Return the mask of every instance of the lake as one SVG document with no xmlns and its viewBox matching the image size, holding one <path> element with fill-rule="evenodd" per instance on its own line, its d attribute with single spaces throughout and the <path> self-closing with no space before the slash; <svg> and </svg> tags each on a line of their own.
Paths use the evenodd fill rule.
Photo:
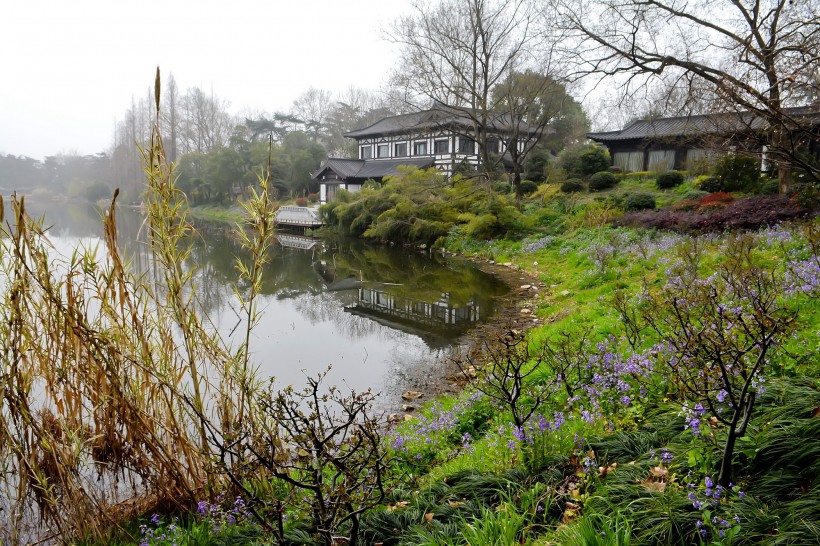
<svg viewBox="0 0 820 546">
<path fill-rule="evenodd" d="M 275 378 L 276 386 L 303 385 L 306 374 L 313 376 L 331 366 L 327 382 L 360 390 L 370 388 L 382 394 L 384 404 L 396 406 L 404 389 L 432 387 L 446 370 L 442 361 L 472 328 L 494 315 L 499 299 L 509 292 L 507 285 L 464 260 L 444 257 L 438 253 L 420 252 L 365 243 L 357 240 L 324 240 L 281 234 L 272 246 L 270 263 L 266 266 L 259 308 L 263 314 L 251 341 L 252 358 L 262 376 Z M 240 326 L 239 303 L 233 287 L 238 280 L 234 261 L 244 253 L 227 224 L 197 222 L 191 256 L 186 266 L 195 270 L 194 287 L 203 312 L 222 335 L 228 337 Z M 29 200 L 26 208 L 33 217 L 44 217 L 50 239 L 60 252 L 69 253 L 79 244 L 102 247 L 101 211 L 92 205 Z M 117 212 L 121 242 L 136 272 L 150 272 L 150 255 L 146 245 L 143 218 L 135 209 L 123 208 Z"/>
</svg>

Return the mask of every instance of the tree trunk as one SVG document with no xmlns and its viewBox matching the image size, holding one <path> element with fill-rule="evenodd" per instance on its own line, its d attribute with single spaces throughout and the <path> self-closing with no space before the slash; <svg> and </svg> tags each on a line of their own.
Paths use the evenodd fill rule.
<svg viewBox="0 0 820 546">
<path fill-rule="evenodd" d="M 785 154 L 779 153 L 776 159 L 777 163 L 777 168 L 779 188 L 779 193 L 784 196 L 791 191 L 792 183 L 791 163 L 786 159 Z M 783 136 L 782 129 L 776 128 L 772 135 L 772 147 L 777 151 L 783 150 Z"/>
<path fill-rule="evenodd" d="M 513 172 L 513 186 L 515 190 L 516 204 L 517 208 L 520 212 L 521 208 L 522 195 L 521 188 L 521 175 L 516 165 Z"/>
<path fill-rule="evenodd" d="M 718 484 L 725 488 L 731 483 L 732 477 L 732 461 L 734 449 L 737 437 L 736 428 L 737 417 L 734 418 L 729 428 L 728 437 L 724 449 L 718 481 Z"/>
</svg>

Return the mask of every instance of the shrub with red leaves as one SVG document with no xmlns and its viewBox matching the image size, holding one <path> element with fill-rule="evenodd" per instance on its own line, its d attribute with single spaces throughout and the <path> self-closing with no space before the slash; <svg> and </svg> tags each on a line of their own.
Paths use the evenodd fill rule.
<svg viewBox="0 0 820 546">
<path fill-rule="evenodd" d="M 735 201 L 735 197 L 731 194 L 726 192 L 714 192 L 702 197 L 699 201 L 699 206 L 711 205 L 716 203 L 727 204 Z"/>
<path fill-rule="evenodd" d="M 682 232 L 711 232 L 729 229 L 754 229 L 810 215 L 812 211 L 801 207 L 786 197 L 779 195 L 775 196 L 753 196 L 721 203 L 720 197 L 704 208 L 702 199 L 698 210 L 674 210 L 673 206 L 655 211 L 639 211 L 626 214 L 615 221 L 618 225 L 671 230 Z M 713 193 L 703 199 L 717 195 Z"/>
<path fill-rule="evenodd" d="M 300 206 L 303 207 L 307 206 L 308 202 L 307 198 L 302 197 L 295 199 L 295 202 L 296 206 Z"/>
</svg>

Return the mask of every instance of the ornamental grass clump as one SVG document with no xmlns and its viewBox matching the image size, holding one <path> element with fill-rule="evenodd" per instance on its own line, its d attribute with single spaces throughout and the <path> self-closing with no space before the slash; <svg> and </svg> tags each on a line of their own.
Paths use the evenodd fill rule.
<svg viewBox="0 0 820 546">
<path fill-rule="evenodd" d="M 185 264 L 194 230 L 187 219 L 185 197 L 175 186 L 174 169 L 167 163 L 159 129 L 159 71 L 155 91 L 157 111 L 150 144 L 142 150 L 147 182 L 145 198 L 147 242 L 154 265 L 144 277 L 133 274 L 117 240 L 116 191 L 103 220 L 103 253 L 80 247 L 67 257 L 57 255 L 41 225 L 27 216 L 24 198 L 13 198 L 11 221 L 0 229 L 0 339 L 5 365 L 0 374 L 0 444 L 3 469 L 0 484 L 5 499 L 3 539 L 14 544 L 48 536 L 65 541 L 83 537 L 103 540 L 120 520 L 157 507 L 184 509 L 222 485 L 214 463 L 212 440 L 231 428 L 239 413 L 251 413 L 241 406 L 253 378 L 243 354 L 233 355 L 202 323 L 193 286 L 193 273 Z"/>
</svg>

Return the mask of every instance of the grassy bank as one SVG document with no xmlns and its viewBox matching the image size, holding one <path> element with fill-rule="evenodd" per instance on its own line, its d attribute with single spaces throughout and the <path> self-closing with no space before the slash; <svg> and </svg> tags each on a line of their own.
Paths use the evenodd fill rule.
<svg viewBox="0 0 820 546">
<path fill-rule="evenodd" d="M 443 183 L 438 174 L 407 171 L 385 184 L 342 199 L 327 211 L 333 225 L 354 235 L 435 246 L 525 272 L 541 282 L 518 287 L 528 298 L 517 317 L 453 359 L 467 380 L 463 392 L 411 409 L 398 424 L 372 412 L 375 393 L 324 385 L 321 373 L 303 385 L 276 389 L 254 377 L 251 338 L 260 313 L 257 300 L 272 238 L 273 209 L 264 179 L 243 206 L 243 227 L 235 232 L 249 258 L 237 262 L 242 344 L 227 348 L 199 313 L 186 262 L 193 230 L 156 133 L 152 150 L 146 211 L 155 271 L 150 279 L 132 276 L 118 253 L 114 202 L 105 217 L 105 256 L 80 252 L 58 264 L 50 261 L 40 226 L 26 216 L 22 200 L 13 202 L 16 224 L 7 226 L 2 241 L 5 313 L 0 334 L 7 356 L 2 428 L 6 491 L 15 486 L 14 525 L 37 513 L 62 540 L 102 544 L 437 544 L 809 544 L 818 540 L 818 348 L 820 325 L 820 223 L 815 219 L 778 223 L 807 213 L 786 198 L 694 193 L 682 185 L 649 197 L 682 206 L 631 218 L 622 215 L 637 187 L 650 191 L 642 177 L 603 191 L 563 192 L 547 184 L 519 205 L 473 178 Z M 114 503 L 102 484 L 131 480 L 130 502 Z M 728 229 L 752 220 L 767 227 L 754 230 Z M 660 219 L 677 231 L 645 229 Z"/>
<path fill-rule="evenodd" d="M 454 234 L 447 243 L 450 250 L 520 269 L 540 279 L 546 287 L 531 304 L 539 321 L 526 338 L 508 337 L 518 343 L 502 347 L 489 340 L 485 352 L 461 363 L 471 382 L 462 394 L 434 400 L 382 439 L 390 462 L 385 498 L 363 514 L 359 535 L 364 544 L 566 544 L 808 544 L 816 540 L 820 443 L 816 408 L 820 406 L 817 353 L 820 309 L 816 303 L 819 226 L 816 221 L 772 227 L 740 236 L 730 233 L 695 236 L 630 228 L 578 227 L 564 233 L 480 242 Z M 753 410 L 732 454 L 732 482 L 718 484 L 728 428 L 721 419 L 733 410 L 722 392 L 738 386 L 707 373 L 704 385 L 673 374 L 661 345 L 678 334 L 670 330 L 667 338 L 638 320 L 675 320 L 650 313 L 639 303 L 677 290 L 676 301 L 689 285 L 709 282 L 717 273 L 738 274 L 778 278 L 771 287 L 774 306 L 789 319 L 766 355 L 764 368 L 755 373 Z M 172 529 L 169 514 L 156 517 L 164 523 L 152 524 L 146 514 L 140 536 L 153 544 L 169 544 L 172 530 L 178 543 L 207 544 L 310 544 L 316 542 L 308 502 L 291 498 L 284 507 L 283 539 L 277 540 L 246 512 L 223 524 L 208 512 L 184 514 Z M 513 401 L 500 378 L 519 373 L 522 396 Z M 750 305 L 738 294 L 721 293 L 725 304 Z M 218 514 L 232 510 L 234 497 L 212 509 Z M 531 416 L 516 426 L 514 413 L 532 412 Z M 583 208 L 566 221 L 584 224 Z M 528 314 L 512 330 L 535 324 Z M 256 491 L 276 484 L 256 478 Z M 747 373 L 740 358 L 734 373 Z"/>
<path fill-rule="evenodd" d="M 192 217 L 208 221 L 217 221 L 231 224 L 235 224 L 241 221 L 243 217 L 242 207 L 236 205 L 229 207 L 224 207 L 212 205 L 201 205 L 190 208 L 190 213 Z"/>
</svg>

